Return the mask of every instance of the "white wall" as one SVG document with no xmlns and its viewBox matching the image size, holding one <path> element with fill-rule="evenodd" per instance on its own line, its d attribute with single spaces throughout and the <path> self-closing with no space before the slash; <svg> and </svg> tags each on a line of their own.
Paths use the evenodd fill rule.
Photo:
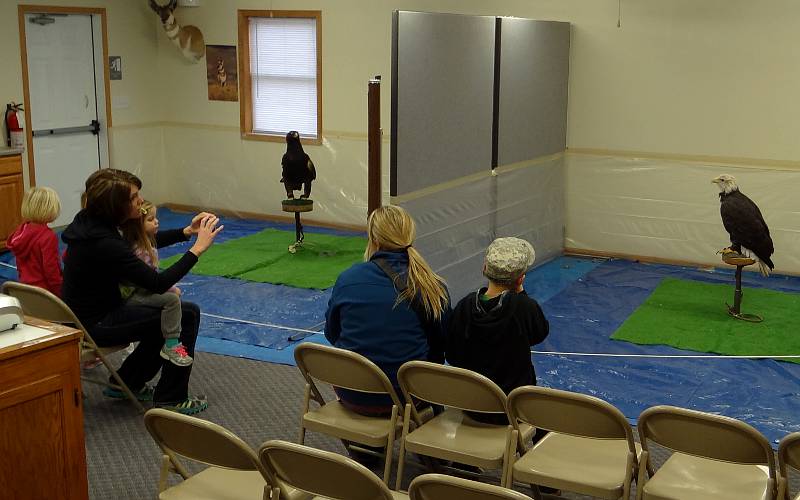
<svg viewBox="0 0 800 500">
<path fill-rule="evenodd" d="M 476 9 L 482 1 L 413 1 L 363 0 L 273 1 L 269 2 L 205 0 L 201 8 L 179 10 L 180 21 L 202 27 L 207 44 L 237 45 L 237 9 L 322 10 L 323 145 L 304 147 L 315 163 L 318 175 L 312 194 L 316 209 L 307 219 L 363 226 L 366 217 L 367 193 L 367 81 L 375 75 L 382 75 L 382 126 L 384 130 L 383 165 L 388 165 L 389 154 L 388 139 L 390 114 L 391 14 L 394 9 L 459 11 Z M 160 200 L 249 212 L 281 215 L 280 202 L 285 196 L 280 180 L 280 161 L 285 144 L 242 140 L 239 129 L 239 103 L 207 101 L 204 65 L 191 65 L 181 60 L 177 51 L 163 36 L 159 38 L 160 67 L 169 83 L 164 102 L 169 122 L 164 129 L 168 193 L 159 193 Z M 388 171 L 383 180 L 383 192 L 388 192 Z"/>
<path fill-rule="evenodd" d="M 83 0 L 77 1 L 55 0 L 46 1 L 40 0 L 0 0 L 0 69 L 0 106 L 5 110 L 5 102 L 23 102 L 23 90 L 18 21 L 18 4 L 100 7 L 105 8 L 107 12 L 109 54 L 122 56 L 123 80 L 110 82 L 112 98 L 126 97 L 129 106 L 112 109 L 113 127 L 110 131 L 110 153 L 112 165 L 136 172 L 161 171 L 163 152 L 160 127 L 161 101 L 158 91 L 161 82 L 156 71 L 158 60 L 156 28 L 145 2 L 122 0 Z M 27 157 L 23 155 L 25 179 L 28 184 Z"/>
<path fill-rule="evenodd" d="M 741 189 L 758 203 L 772 232 L 776 250 L 774 260 L 779 271 L 800 274 L 800 260 L 793 252 L 800 242 L 800 203 L 793 190 L 800 180 L 800 101 L 794 94 L 800 83 L 800 68 L 795 62 L 800 54 L 800 34 L 792 22 L 800 16 L 800 4 L 791 1 L 697 0 L 642 0 L 623 3 L 622 29 L 609 19 L 583 22 L 574 18 L 571 69 L 568 144 L 571 150 L 598 155 L 567 155 L 567 210 L 566 247 L 721 265 L 714 251 L 727 245 L 729 238 L 722 227 L 716 190 L 709 180 L 724 172 L 738 177 Z M 604 2 L 610 15 L 612 2 Z"/>
<path fill-rule="evenodd" d="M 742 189 L 761 202 L 767 223 L 792 231 L 800 209 L 790 197 L 755 196 L 762 187 L 751 178 L 782 185 L 784 177 L 767 168 L 800 169 L 800 100 L 794 95 L 800 86 L 800 32 L 795 25 L 800 16 L 800 3 L 790 0 L 644 0 L 622 1 L 622 28 L 617 28 L 617 0 L 301 0 L 203 0 L 202 7 L 178 9 L 179 20 L 200 26 L 209 44 L 237 45 L 236 9 L 320 9 L 323 14 L 323 145 L 306 148 L 318 166 L 319 180 L 313 189 L 318 208 L 313 217 L 332 222 L 362 224 L 366 213 L 366 84 L 369 76 L 383 74 L 382 124 L 385 132 L 384 168 L 388 163 L 391 10 L 398 9 L 513 16 L 572 22 L 568 146 L 575 151 L 601 150 L 598 156 L 567 157 L 567 211 L 577 217 L 568 218 L 567 245 L 580 244 L 596 250 L 609 250 L 607 243 L 576 222 L 582 215 L 581 178 L 589 161 L 616 194 L 607 203 L 626 203 L 615 212 L 646 213 L 652 208 L 635 200 L 641 196 L 641 181 L 613 173 L 626 166 L 632 151 L 642 158 L 641 168 L 666 168 L 676 187 L 689 186 L 728 167 L 710 167 L 698 176 L 682 162 L 697 159 L 711 165 L 730 163 L 756 169 L 756 176 L 730 170 L 742 179 Z M 108 8 L 110 54 L 123 56 L 124 81 L 112 82 L 112 96 L 128 96 L 131 107 L 114 110 L 112 157 L 115 166 L 140 172 L 145 182 L 145 193 L 156 201 L 211 206 L 279 215 L 281 145 L 240 139 L 238 103 L 208 102 L 203 65 L 186 64 L 165 37 L 145 0 L 54 0 L 47 2 L 24 0 L 28 3 L 99 6 Z M 23 98 L 15 0 L 0 1 L 0 60 L 5 78 L 0 79 L 0 103 Z M 684 196 L 693 192 L 703 213 L 672 212 L 671 217 L 690 234 L 717 228 L 708 250 L 724 245 L 714 194 L 704 190 L 674 191 Z M 634 244 L 632 238 L 624 253 L 668 257 L 706 254 L 706 249 Z M 776 239 L 776 259 L 779 269 L 800 273 L 800 267 L 781 255 L 790 253 L 789 240 Z M 613 227 L 614 219 L 593 213 L 594 228 Z"/>
</svg>

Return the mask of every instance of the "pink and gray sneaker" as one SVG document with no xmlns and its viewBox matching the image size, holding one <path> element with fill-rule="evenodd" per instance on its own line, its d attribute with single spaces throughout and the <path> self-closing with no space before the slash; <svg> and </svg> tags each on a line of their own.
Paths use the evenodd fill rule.
<svg viewBox="0 0 800 500">
<path fill-rule="evenodd" d="M 163 346 L 160 352 L 160 356 L 164 359 L 169 361 L 178 366 L 183 367 L 191 365 L 193 362 L 193 358 L 188 353 L 185 347 L 181 342 L 172 347 Z"/>
</svg>

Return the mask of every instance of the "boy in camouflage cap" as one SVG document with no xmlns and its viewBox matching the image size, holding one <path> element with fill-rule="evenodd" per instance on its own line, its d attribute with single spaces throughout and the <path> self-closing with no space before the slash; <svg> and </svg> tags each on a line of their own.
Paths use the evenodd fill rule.
<svg viewBox="0 0 800 500">
<path fill-rule="evenodd" d="M 484 262 L 483 274 L 493 283 L 505 285 L 510 285 L 519 278 L 524 276 L 535 260 L 535 251 L 530 243 L 521 239 L 512 237 L 496 238 L 488 247 Z"/>
<path fill-rule="evenodd" d="M 448 327 L 446 351 L 447 360 L 451 365 L 470 369 L 491 379 L 507 394 L 516 387 L 537 384 L 530 351 L 531 346 L 542 342 L 549 334 L 549 324 L 537 302 L 525 293 L 523 286 L 526 273 L 535 260 L 535 251 L 530 243 L 517 237 L 496 238 L 488 247 L 483 266 L 483 274 L 489 281 L 487 286 L 469 294 L 458 303 L 454 310 Z M 470 414 L 474 419 L 495 424 L 508 424 L 505 414 L 477 414 Z"/>
</svg>

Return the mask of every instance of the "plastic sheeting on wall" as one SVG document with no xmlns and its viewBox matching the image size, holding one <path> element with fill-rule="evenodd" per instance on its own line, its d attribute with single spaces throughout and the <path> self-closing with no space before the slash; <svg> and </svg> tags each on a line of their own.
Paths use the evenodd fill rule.
<svg viewBox="0 0 800 500">
<path fill-rule="evenodd" d="M 243 217 L 251 217 L 253 213 L 274 216 L 293 217 L 281 211 L 281 201 L 287 197 L 281 182 L 281 159 L 286 149 L 286 144 L 257 141 L 242 141 L 239 132 L 220 127 L 198 127 L 177 124 L 164 127 L 164 141 L 170 145 L 166 151 L 165 164 L 170 168 L 159 170 L 147 164 L 133 170 L 141 175 L 144 183 L 142 194 L 157 203 L 171 203 L 211 209 L 223 209 L 230 213 Z M 313 182 L 312 196 L 315 211 L 303 214 L 303 219 L 365 227 L 367 203 L 367 144 L 365 136 L 346 137 L 332 135 L 325 136 L 321 145 L 305 145 L 304 149 L 316 166 L 317 179 Z"/>
<path fill-rule="evenodd" d="M 736 177 L 741 190 L 758 205 L 770 229 L 775 248 L 773 259 L 777 272 L 800 273 L 800 257 L 794 249 L 800 248 L 800 197 L 797 192 L 800 182 L 800 171 L 752 167 L 715 165 L 673 160 L 626 158 L 568 154 L 566 158 L 566 247 L 601 251 L 610 253 L 652 257 L 717 265 L 722 265 L 716 251 L 731 244 L 720 219 L 718 189 L 710 180 L 725 172 Z"/>
<path fill-rule="evenodd" d="M 485 249 L 495 237 L 516 236 L 530 241 L 535 246 L 538 265 L 563 252 L 564 201 L 563 157 L 559 156 L 544 162 L 520 168 L 499 168 L 495 177 L 488 171 L 484 177 L 416 198 L 405 200 L 400 196 L 392 201 L 411 213 L 417 224 L 417 238 L 415 245 L 435 271 L 445 278 L 452 297 L 456 300 L 481 285 L 485 280 L 481 273 Z"/>
</svg>

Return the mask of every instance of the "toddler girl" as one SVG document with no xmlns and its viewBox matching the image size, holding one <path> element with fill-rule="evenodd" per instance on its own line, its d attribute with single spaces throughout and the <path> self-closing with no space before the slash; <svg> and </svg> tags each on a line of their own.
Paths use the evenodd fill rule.
<svg viewBox="0 0 800 500">
<path fill-rule="evenodd" d="M 46 289 L 57 296 L 61 297 L 62 275 L 61 263 L 58 252 L 58 240 L 56 234 L 47 226 L 60 215 L 60 201 L 56 191 L 47 187 L 33 187 L 26 192 L 22 200 L 21 211 L 23 222 L 8 238 L 7 247 L 15 255 L 20 282 Z"/>
<path fill-rule="evenodd" d="M 187 366 L 192 364 L 193 359 L 179 340 L 181 329 L 181 310 L 180 291 L 176 286 L 164 293 L 158 294 L 130 285 L 120 284 L 121 294 L 127 305 L 147 306 L 161 308 L 161 330 L 166 342 L 161 350 L 161 357 L 178 366 Z M 156 207 L 148 201 L 144 201 L 140 209 L 142 216 L 138 219 L 131 220 L 121 227 L 123 236 L 132 246 L 135 254 L 144 262 L 154 269 L 158 269 L 159 258 L 155 244 L 155 235 L 158 230 L 159 222 L 156 216 Z"/>
</svg>

